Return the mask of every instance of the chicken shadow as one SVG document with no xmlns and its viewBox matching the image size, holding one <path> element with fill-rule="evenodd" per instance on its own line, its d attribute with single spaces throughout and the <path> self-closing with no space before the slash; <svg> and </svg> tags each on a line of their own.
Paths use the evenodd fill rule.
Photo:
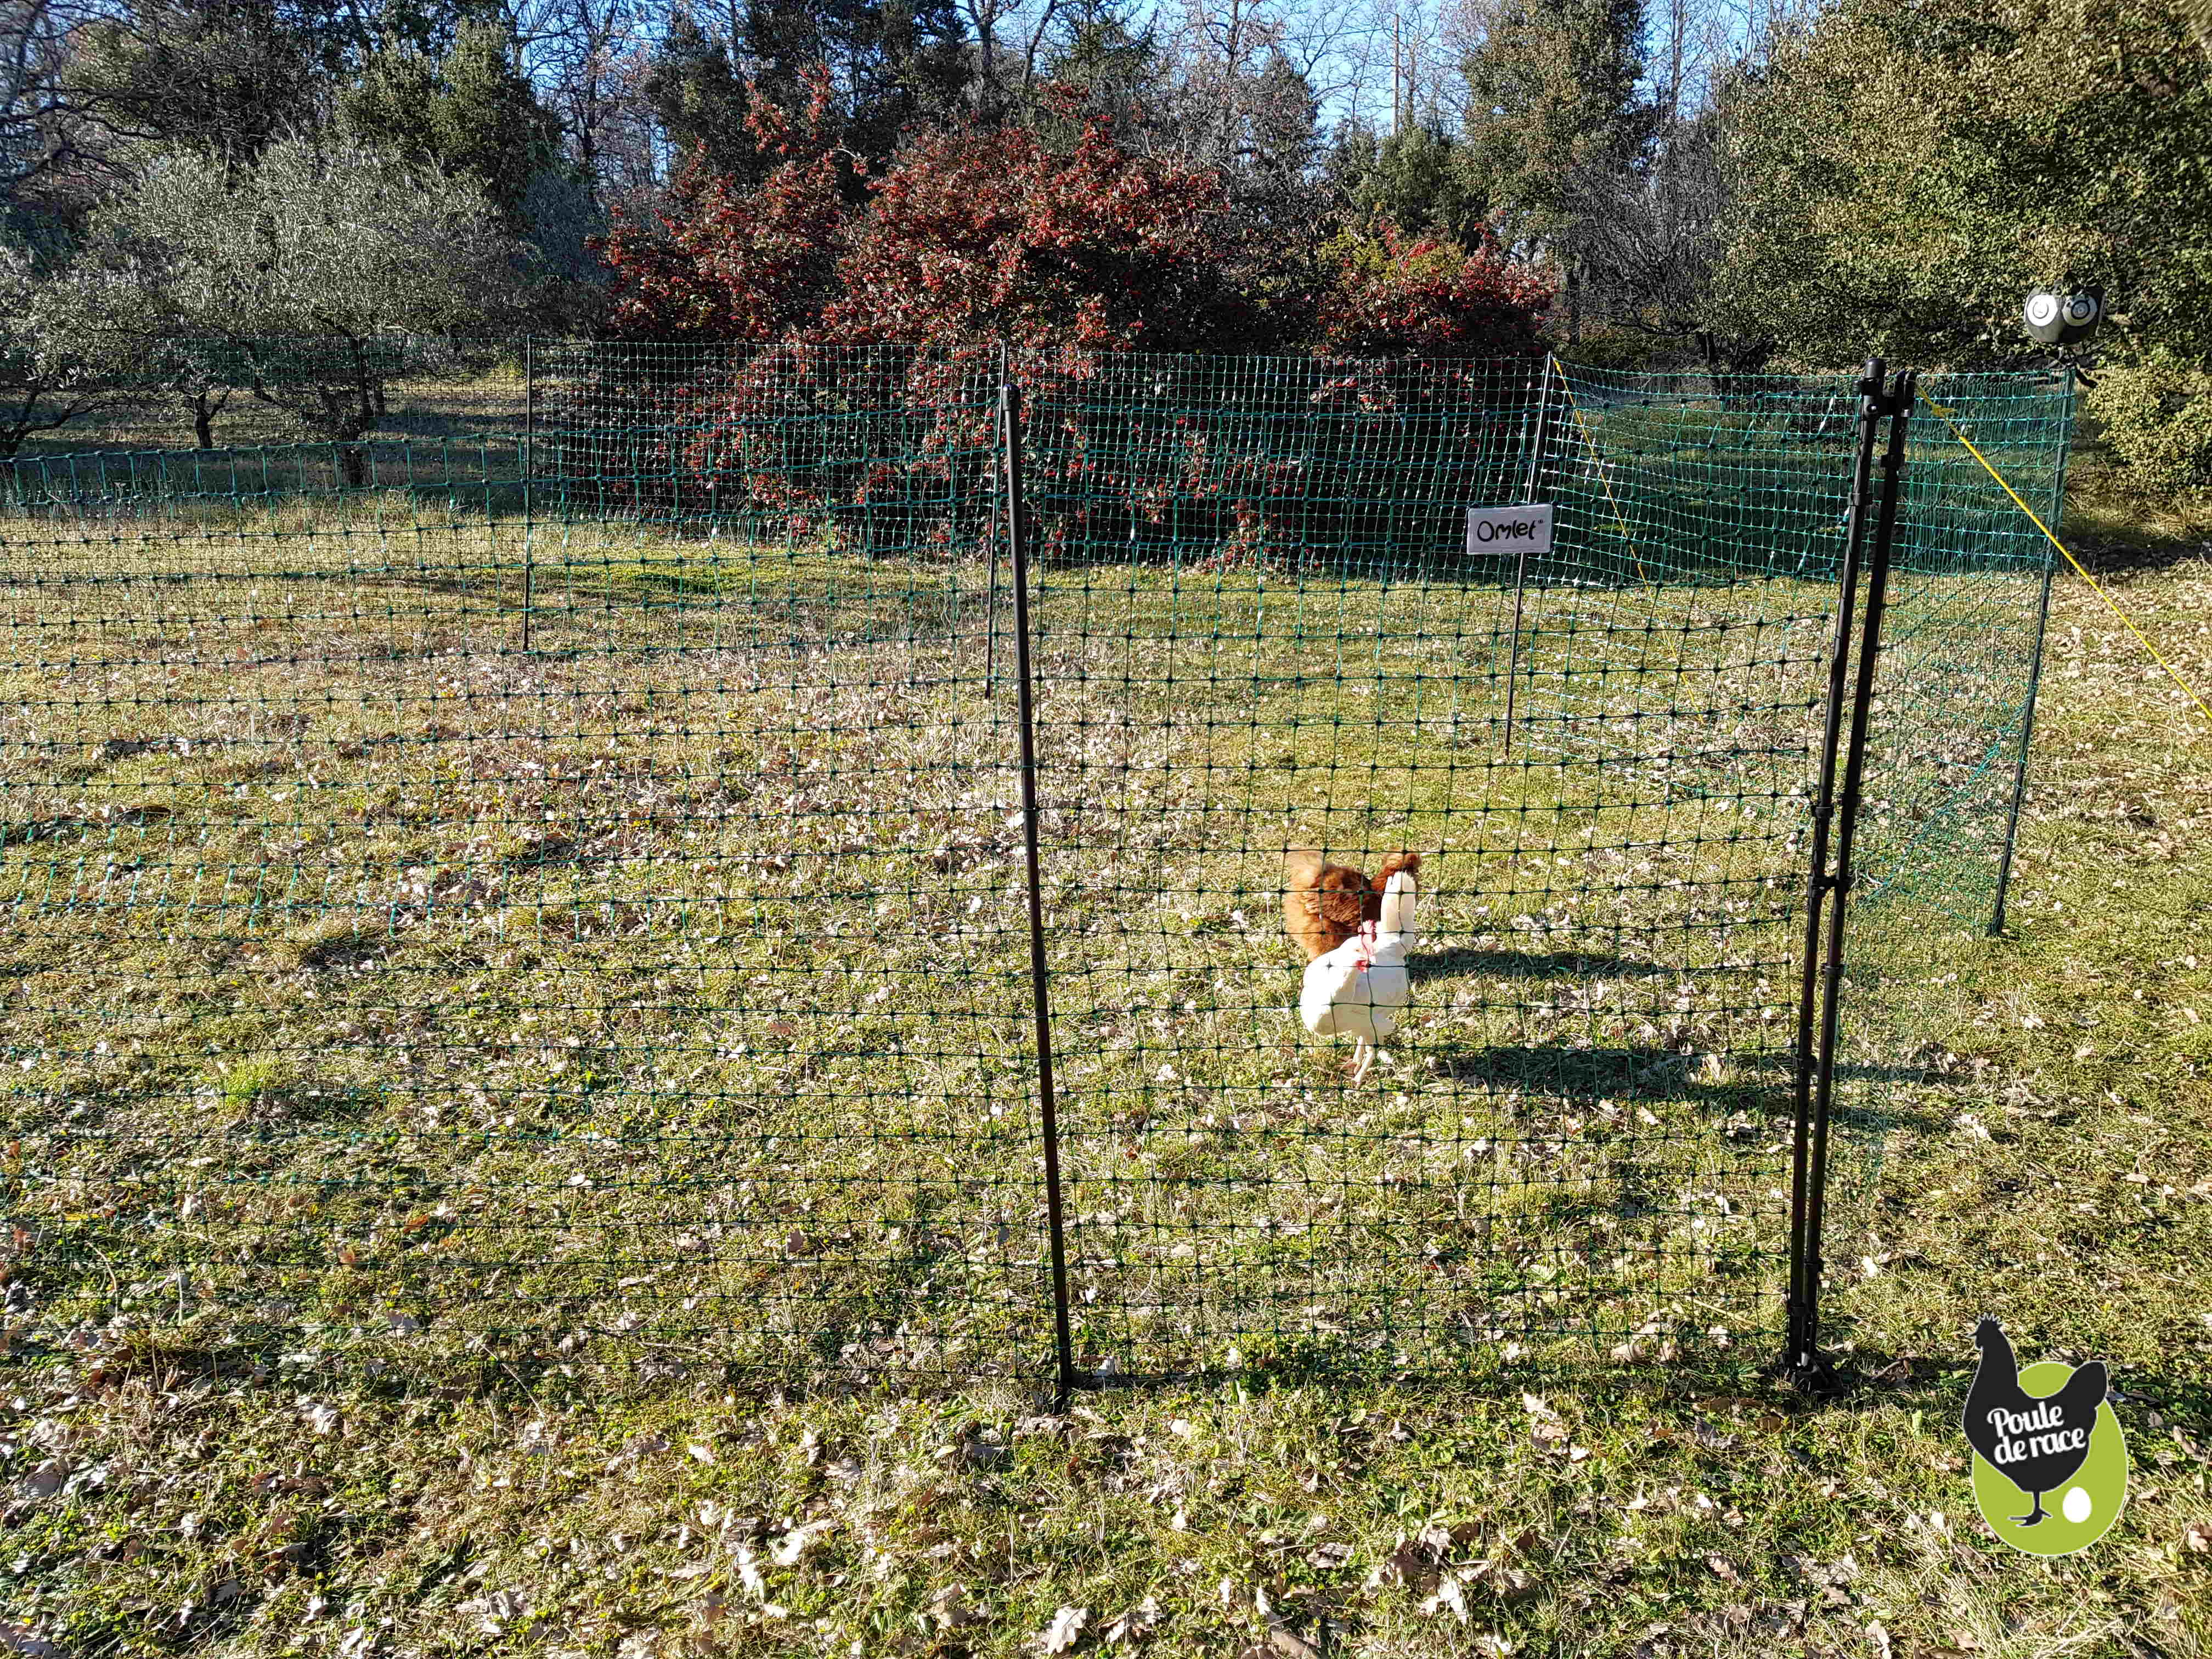
<svg viewBox="0 0 2212 1659">
<path fill-rule="evenodd" d="M 1671 973 L 1678 970 L 1656 963 L 1591 952 L 1528 952 L 1460 946 L 1418 953 L 1408 958 L 1409 976 L 1417 983 L 1431 979 L 1479 974 L 1540 978 L 1583 978 L 1601 975 L 1623 976 Z"/>
<path fill-rule="evenodd" d="M 1741 1109 L 1758 1100 L 1769 1105 L 1784 1098 L 1786 1089 L 1762 1081 L 1702 1082 L 1690 1070 L 1697 1057 L 1654 1047 L 1574 1048 L 1566 1047 L 1496 1045 L 1476 1048 L 1451 1045 L 1425 1045 L 1422 1054 L 1439 1073 L 1458 1082 L 1501 1092 L 1515 1091 L 1589 1106 L 1607 1098 L 1694 1100 Z"/>
</svg>

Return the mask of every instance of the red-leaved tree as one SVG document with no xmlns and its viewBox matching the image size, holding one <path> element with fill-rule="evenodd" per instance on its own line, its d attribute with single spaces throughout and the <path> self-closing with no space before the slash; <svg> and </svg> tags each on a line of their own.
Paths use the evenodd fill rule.
<svg viewBox="0 0 2212 1659">
<path fill-rule="evenodd" d="M 1335 249 L 1336 282 L 1289 305 L 1260 302 L 1267 251 L 1239 245 L 1223 179 L 1183 161 L 1136 155 L 1098 125 L 1063 154 L 1018 127 L 956 129 L 917 139 L 872 184 L 864 209 L 848 206 L 828 122 L 829 82 L 817 76 L 809 110 L 789 118 L 756 105 L 755 136 L 781 159 L 753 190 L 690 170 L 656 235 L 623 226 L 604 246 L 617 285 L 613 328 L 628 338 L 730 342 L 731 351 L 663 358 L 659 371 L 614 376 L 595 392 L 610 437 L 576 453 L 597 488 L 644 511 L 752 514 L 781 533 L 849 545 L 957 545 L 988 526 L 964 506 L 988 500 L 992 451 L 989 360 L 1004 343 L 1026 389 L 1035 489 L 1059 502 L 1037 526 L 1047 555 L 1145 556 L 1171 544 L 1238 561 L 1297 559 L 1355 535 L 1335 498 L 1372 447 L 1370 418 L 1401 446 L 1413 423 L 1443 429 L 1466 412 L 1465 386 L 1401 374 L 1392 363 L 1345 364 L 1313 395 L 1349 415 L 1287 446 L 1223 410 L 1209 368 L 1144 354 L 1263 350 L 1293 312 L 1328 355 L 1346 358 L 1533 354 L 1551 293 L 1541 279 L 1496 253 L 1389 234 Z"/>
<path fill-rule="evenodd" d="M 823 318 L 825 337 L 851 343 L 894 341 L 957 349 L 1013 341 L 1027 356 L 1069 363 L 1100 351 L 1234 347 L 1241 343 L 1251 311 L 1224 278 L 1229 238 L 1228 201 L 1219 175 L 1175 160 L 1136 155 L 1094 125 L 1070 155 L 1056 155 L 1022 128 L 940 132 L 914 145 L 873 185 L 872 202 L 839 266 L 839 294 Z"/>
<path fill-rule="evenodd" d="M 1471 251 L 1435 237 L 1408 238 L 1386 225 L 1373 240 L 1345 240 L 1337 247 L 1339 274 L 1333 293 L 1319 310 L 1317 345 L 1329 354 L 1354 357 L 1421 356 L 1532 356 L 1544 349 L 1539 330 L 1555 295 L 1551 282 L 1530 266 L 1512 263 L 1488 242 Z"/>
<path fill-rule="evenodd" d="M 705 169 L 702 153 L 687 162 L 672 186 L 672 204 L 651 228 L 622 220 L 593 246 L 611 273 L 613 295 L 608 328 L 617 338 L 764 343 L 811 331 L 834 295 L 848 211 L 841 191 L 841 167 L 858 165 L 835 147 L 831 88 L 825 71 L 807 76 L 808 103 L 798 112 L 782 111 L 763 97 L 752 100 L 746 123 L 763 155 L 780 158 L 757 186 L 749 189 Z"/>
</svg>

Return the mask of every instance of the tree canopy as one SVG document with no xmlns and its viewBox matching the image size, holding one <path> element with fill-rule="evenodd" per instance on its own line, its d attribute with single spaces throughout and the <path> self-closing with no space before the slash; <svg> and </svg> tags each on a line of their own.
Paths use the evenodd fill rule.
<svg viewBox="0 0 2212 1659">
<path fill-rule="evenodd" d="M 94 293 L 174 325 L 368 330 L 534 326 L 758 342 L 912 331 L 951 339 L 1021 326 L 1099 349 L 1172 342 L 1202 349 L 1443 349 L 1452 340 L 1549 345 L 1620 364 L 1702 362 L 1718 378 L 1778 365 L 1833 368 L 1874 352 L 1934 368 L 2047 362 L 2017 325 L 2031 284 L 2097 281 L 2107 293 L 2100 407 L 2145 471 L 2191 472 L 2212 342 L 2212 242 L 2190 228 L 2212 221 L 2212 0 L 1773 0 L 1753 28 L 1721 0 L 1413 0 L 1369 14 L 1301 0 L 16 0 L 0 12 L 13 67 L 0 88 L 0 243 L 66 334 Z M 222 395 L 217 370 L 197 360 L 178 369 L 202 441 Z M 204 234 L 145 222 L 187 181 L 210 212 Z M 285 174 L 293 208 L 241 212 Z M 331 250 L 269 252 L 279 224 Z M 235 288 L 235 304 L 180 299 L 194 285 Z M 330 172 L 331 156 L 363 157 L 362 181 Z"/>
</svg>

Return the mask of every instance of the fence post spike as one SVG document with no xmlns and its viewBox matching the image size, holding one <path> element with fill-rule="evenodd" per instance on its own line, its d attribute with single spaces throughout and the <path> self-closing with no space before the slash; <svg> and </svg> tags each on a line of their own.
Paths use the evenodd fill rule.
<svg viewBox="0 0 2212 1659">
<path fill-rule="evenodd" d="M 534 576 L 533 495 L 534 446 L 536 422 L 536 406 L 532 337 L 524 336 L 523 349 L 526 388 L 526 429 L 522 454 L 522 498 L 525 538 L 525 577 L 521 629 L 521 648 L 526 653 L 531 649 Z"/>
</svg>

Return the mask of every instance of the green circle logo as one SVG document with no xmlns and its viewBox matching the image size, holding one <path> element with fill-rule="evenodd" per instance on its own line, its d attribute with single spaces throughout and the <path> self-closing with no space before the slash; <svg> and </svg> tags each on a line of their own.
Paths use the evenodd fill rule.
<svg viewBox="0 0 2212 1659">
<path fill-rule="evenodd" d="M 2021 1552 L 2046 1558 L 2070 1554 L 2094 1542 L 2112 1527 L 2125 1503 L 2129 1462 L 2122 1431 L 2106 1395 L 2106 1368 L 2097 1361 L 2077 1369 L 2051 1360 L 2015 1370 L 2010 1349 L 1993 1321 L 1984 1321 L 1976 1340 L 1984 1351 L 1964 1412 L 1966 1435 L 1974 1449 L 1971 1480 L 1978 1509 L 1997 1538 Z"/>
</svg>

